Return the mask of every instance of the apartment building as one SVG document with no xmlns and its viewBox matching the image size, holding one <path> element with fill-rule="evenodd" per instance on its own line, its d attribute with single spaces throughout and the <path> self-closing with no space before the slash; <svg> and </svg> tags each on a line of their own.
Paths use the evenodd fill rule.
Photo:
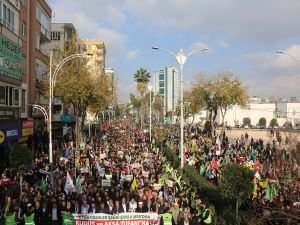
<svg viewBox="0 0 300 225">
<path fill-rule="evenodd" d="M 153 77 L 154 87 L 153 89 L 155 93 L 159 93 L 162 98 L 164 103 L 164 114 L 165 116 L 166 112 L 175 110 L 176 107 L 178 103 L 179 97 L 179 81 L 178 72 L 177 68 L 173 67 L 165 67 L 165 68 L 155 72 Z"/>
<path fill-rule="evenodd" d="M 45 0 L 0 0 L 0 148 L 6 147 L 11 141 L 17 141 L 21 142 L 26 141 L 32 137 L 34 124 L 31 115 L 29 104 L 36 103 L 39 95 L 38 79 L 40 75 L 36 69 L 36 64 L 41 61 L 45 68 L 43 72 L 47 73 L 48 57 L 41 51 L 41 47 L 45 43 L 50 40 L 49 32 L 51 16 L 51 9 Z"/>
<path fill-rule="evenodd" d="M 93 40 L 85 39 L 87 40 L 82 40 L 82 43 L 84 48 L 84 52 L 91 55 L 91 56 L 88 60 L 88 61 L 87 65 L 90 66 L 91 70 L 95 75 L 99 75 L 104 73 L 105 65 L 105 58 L 106 50 L 105 45 L 103 40 Z"/>
</svg>

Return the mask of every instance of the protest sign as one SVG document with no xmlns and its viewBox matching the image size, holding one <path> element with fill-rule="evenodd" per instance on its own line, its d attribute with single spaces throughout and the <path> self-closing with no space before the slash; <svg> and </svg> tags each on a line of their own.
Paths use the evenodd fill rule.
<svg viewBox="0 0 300 225">
<path fill-rule="evenodd" d="M 133 179 L 133 175 L 127 175 L 125 176 L 126 178 L 125 177 L 126 181 L 132 181 Z"/>
<path fill-rule="evenodd" d="M 158 224 L 158 214 L 154 213 L 121 213 L 117 215 L 113 215 L 98 213 L 94 214 L 85 214 L 87 215 L 79 214 L 73 214 L 74 218 L 74 225 L 80 225 L 84 224 L 88 225 L 92 224 L 99 225 L 113 225 L 117 224 L 122 225 L 127 225 L 131 224 L 138 225 L 154 225 Z"/>
<path fill-rule="evenodd" d="M 111 180 L 109 179 L 105 179 L 107 180 L 102 180 L 102 187 L 110 187 L 111 185 Z"/>
</svg>

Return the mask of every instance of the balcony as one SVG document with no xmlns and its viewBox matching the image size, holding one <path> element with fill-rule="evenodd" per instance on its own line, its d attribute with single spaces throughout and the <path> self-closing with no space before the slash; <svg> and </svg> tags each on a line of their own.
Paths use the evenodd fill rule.
<svg viewBox="0 0 300 225">
<path fill-rule="evenodd" d="M 40 30 L 41 36 L 41 42 L 50 42 L 51 38 L 51 34 L 50 31 L 48 31 L 43 25 L 39 25 L 41 26 Z"/>
</svg>

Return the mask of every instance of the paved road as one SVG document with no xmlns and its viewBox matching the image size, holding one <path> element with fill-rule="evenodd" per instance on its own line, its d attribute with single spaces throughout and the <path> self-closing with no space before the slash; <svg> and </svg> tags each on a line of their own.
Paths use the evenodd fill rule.
<svg viewBox="0 0 300 225">
<path fill-rule="evenodd" d="M 236 138 L 240 138 L 243 133 L 244 136 L 247 131 L 250 140 L 252 136 L 254 139 L 255 140 L 261 138 L 265 141 L 264 142 L 272 141 L 274 137 L 271 137 L 270 132 L 270 130 L 264 129 L 266 130 L 252 129 L 245 129 L 239 128 L 241 129 L 233 129 L 230 131 L 226 130 L 226 135 L 229 137 Z M 291 138 L 291 137 L 296 138 L 300 141 L 300 132 L 291 131 L 287 131 L 281 130 L 280 132 L 279 130 L 281 137 L 282 135 L 282 141 L 284 142 L 287 136 Z M 221 130 L 219 129 L 216 131 L 220 133 Z"/>
</svg>

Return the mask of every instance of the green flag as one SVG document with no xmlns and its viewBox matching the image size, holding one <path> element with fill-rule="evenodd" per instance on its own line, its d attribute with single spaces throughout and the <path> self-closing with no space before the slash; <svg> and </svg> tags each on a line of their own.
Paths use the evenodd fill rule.
<svg viewBox="0 0 300 225">
<path fill-rule="evenodd" d="M 41 191 L 42 193 L 46 193 L 46 181 L 42 176 L 42 179 L 40 185 Z"/>
<path fill-rule="evenodd" d="M 62 213 L 62 225 L 73 225 L 74 223 L 74 218 L 72 214 L 68 214 Z"/>
</svg>

